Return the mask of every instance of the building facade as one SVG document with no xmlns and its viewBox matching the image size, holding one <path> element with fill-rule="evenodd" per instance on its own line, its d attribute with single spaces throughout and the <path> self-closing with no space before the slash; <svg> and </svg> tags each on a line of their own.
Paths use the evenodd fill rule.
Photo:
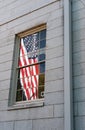
<svg viewBox="0 0 85 130">
<path fill-rule="evenodd" d="M 70 1 L 66 0 L 31 0 L 0 0 L 0 130 L 85 130 L 85 93 L 84 95 L 85 89 L 85 4 L 84 0 L 74 0 Z M 30 65 L 24 64 L 26 65 L 19 66 L 20 57 L 22 57 L 20 49 L 21 49 L 19 45 L 22 44 L 22 40 L 25 38 L 32 38 L 30 43 L 34 43 L 35 39 L 34 36 L 36 33 L 39 34 L 39 38 L 37 44 L 39 43 L 39 50 L 35 49 L 35 52 L 31 49 L 31 53 L 35 54 L 39 53 L 38 57 L 43 54 L 42 58 L 36 62 L 32 62 Z M 28 68 L 36 65 L 40 65 L 41 66 L 38 74 L 32 75 L 33 76 L 37 79 L 39 78 L 38 82 L 41 88 L 38 87 L 38 96 L 37 94 L 33 97 L 29 96 L 26 89 L 25 84 L 30 82 L 24 78 L 23 73 L 24 73 L 26 78 L 27 72 L 23 69 L 30 69 Z M 17 89 L 19 84 L 17 86 L 18 78 L 21 83 L 25 94 L 28 99 L 26 100 L 22 94 L 18 93 L 18 90 L 20 93 L 21 88 Z M 46 30 L 46 35 L 42 32 L 43 30 Z M 38 45 L 32 46 L 37 48 L 38 48 Z M 43 76 L 36 78 L 36 77 L 41 75 Z M 45 64 L 44 67 L 40 64 Z M 35 82 L 32 79 L 31 82 Z M 29 55 L 27 54 L 30 60 Z M 29 48 L 33 48 L 31 46 Z M 34 89 L 31 91 L 35 91 Z"/>
</svg>

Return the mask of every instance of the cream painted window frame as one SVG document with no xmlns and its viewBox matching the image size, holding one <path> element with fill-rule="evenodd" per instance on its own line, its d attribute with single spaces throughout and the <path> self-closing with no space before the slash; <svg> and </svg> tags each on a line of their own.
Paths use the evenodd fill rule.
<svg viewBox="0 0 85 130">
<path fill-rule="evenodd" d="M 34 107 L 43 106 L 44 104 L 44 99 L 29 100 L 29 102 L 27 101 L 15 102 L 15 98 L 16 94 L 14 93 L 16 93 L 16 89 L 15 87 L 17 78 L 16 75 L 17 77 L 16 70 L 16 69 L 18 65 L 17 66 L 18 62 L 19 51 L 19 47 L 20 39 L 28 35 L 31 35 L 32 34 L 43 30 L 46 29 L 46 23 L 42 24 L 38 26 L 36 26 L 34 27 L 29 29 L 15 35 L 15 40 L 14 44 L 15 42 L 14 47 L 13 59 L 16 59 L 14 60 L 13 61 L 11 75 L 10 87 L 9 96 L 8 106 L 8 110 L 18 109 L 22 109 L 23 107 L 23 109 L 29 107 L 27 108 Z"/>
</svg>

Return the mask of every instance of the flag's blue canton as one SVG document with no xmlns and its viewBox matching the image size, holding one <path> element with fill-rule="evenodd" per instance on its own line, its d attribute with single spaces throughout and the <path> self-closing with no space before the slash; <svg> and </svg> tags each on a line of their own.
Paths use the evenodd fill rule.
<svg viewBox="0 0 85 130">
<path fill-rule="evenodd" d="M 37 57 L 36 56 L 35 52 L 36 54 L 36 52 L 39 48 L 38 38 L 38 34 L 32 34 L 34 35 L 27 36 L 23 38 L 24 45 L 26 49 L 27 53 L 33 52 L 32 53 L 31 57 L 29 54 L 29 58 Z"/>
</svg>

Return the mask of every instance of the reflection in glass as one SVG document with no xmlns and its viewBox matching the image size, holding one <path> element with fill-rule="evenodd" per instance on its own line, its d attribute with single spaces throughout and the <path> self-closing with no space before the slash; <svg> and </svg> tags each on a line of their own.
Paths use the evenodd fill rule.
<svg viewBox="0 0 85 130">
<path fill-rule="evenodd" d="M 21 37 L 20 48 L 18 63 L 18 77 L 17 84 L 16 97 L 16 101 L 33 100 L 39 98 L 43 98 L 45 78 L 45 55 L 46 39 L 46 30 L 43 30 L 37 33 L 31 34 L 33 35 L 28 35 L 22 38 Z"/>
<path fill-rule="evenodd" d="M 22 100 L 26 100 L 24 99 L 31 100 L 36 99 L 38 96 L 38 87 L 39 77 L 38 79 L 39 75 L 39 65 L 38 64 L 34 64 L 36 65 L 26 67 L 24 68 L 19 69 L 20 71 L 18 73 L 17 90 L 17 92 L 20 88 L 21 90 L 22 88 L 23 94 Z"/>
<path fill-rule="evenodd" d="M 39 85 L 44 85 L 45 78 L 45 74 L 40 74 L 39 77 Z"/>
<path fill-rule="evenodd" d="M 45 48 L 46 44 L 46 40 L 42 40 L 41 42 L 40 40 L 40 49 L 43 48 Z"/>
<path fill-rule="evenodd" d="M 46 37 L 46 30 L 42 30 L 40 33 L 40 39 L 45 39 Z"/>
<path fill-rule="evenodd" d="M 18 90 L 16 93 L 16 101 L 22 101 L 22 90 Z"/>
<path fill-rule="evenodd" d="M 36 34 L 30 35 L 27 36 L 22 39 L 23 41 L 22 42 L 25 48 L 27 53 L 30 52 L 32 52 L 38 49 L 39 49 L 39 41 L 38 43 L 39 38 L 39 34 L 38 33 L 34 33 Z"/>
<path fill-rule="evenodd" d="M 40 73 L 44 73 L 45 71 L 45 63 L 46 62 L 40 64 Z"/>
<path fill-rule="evenodd" d="M 38 91 L 38 97 L 40 98 L 44 98 L 44 86 L 39 86 Z"/>
<path fill-rule="evenodd" d="M 17 84 L 17 90 L 21 89 L 22 85 L 21 87 L 20 79 L 18 79 Z"/>
<path fill-rule="evenodd" d="M 39 55 L 39 61 L 41 61 L 45 60 L 45 54 L 43 53 Z"/>
</svg>

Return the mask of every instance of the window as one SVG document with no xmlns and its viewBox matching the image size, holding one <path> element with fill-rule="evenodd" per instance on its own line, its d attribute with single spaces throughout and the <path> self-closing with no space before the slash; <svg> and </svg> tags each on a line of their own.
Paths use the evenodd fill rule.
<svg viewBox="0 0 85 130">
<path fill-rule="evenodd" d="M 44 94 L 45 78 L 45 60 L 46 56 L 45 56 L 46 38 L 46 26 L 45 24 L 29 30 L 25 32 L 18 34 L 16 39 L 14 56 L 13 69 L 11 85 L 11 91 L 10 91 L 13 102 L 29 101 L 39 99 L 44 98 Z"/>
</svg>

